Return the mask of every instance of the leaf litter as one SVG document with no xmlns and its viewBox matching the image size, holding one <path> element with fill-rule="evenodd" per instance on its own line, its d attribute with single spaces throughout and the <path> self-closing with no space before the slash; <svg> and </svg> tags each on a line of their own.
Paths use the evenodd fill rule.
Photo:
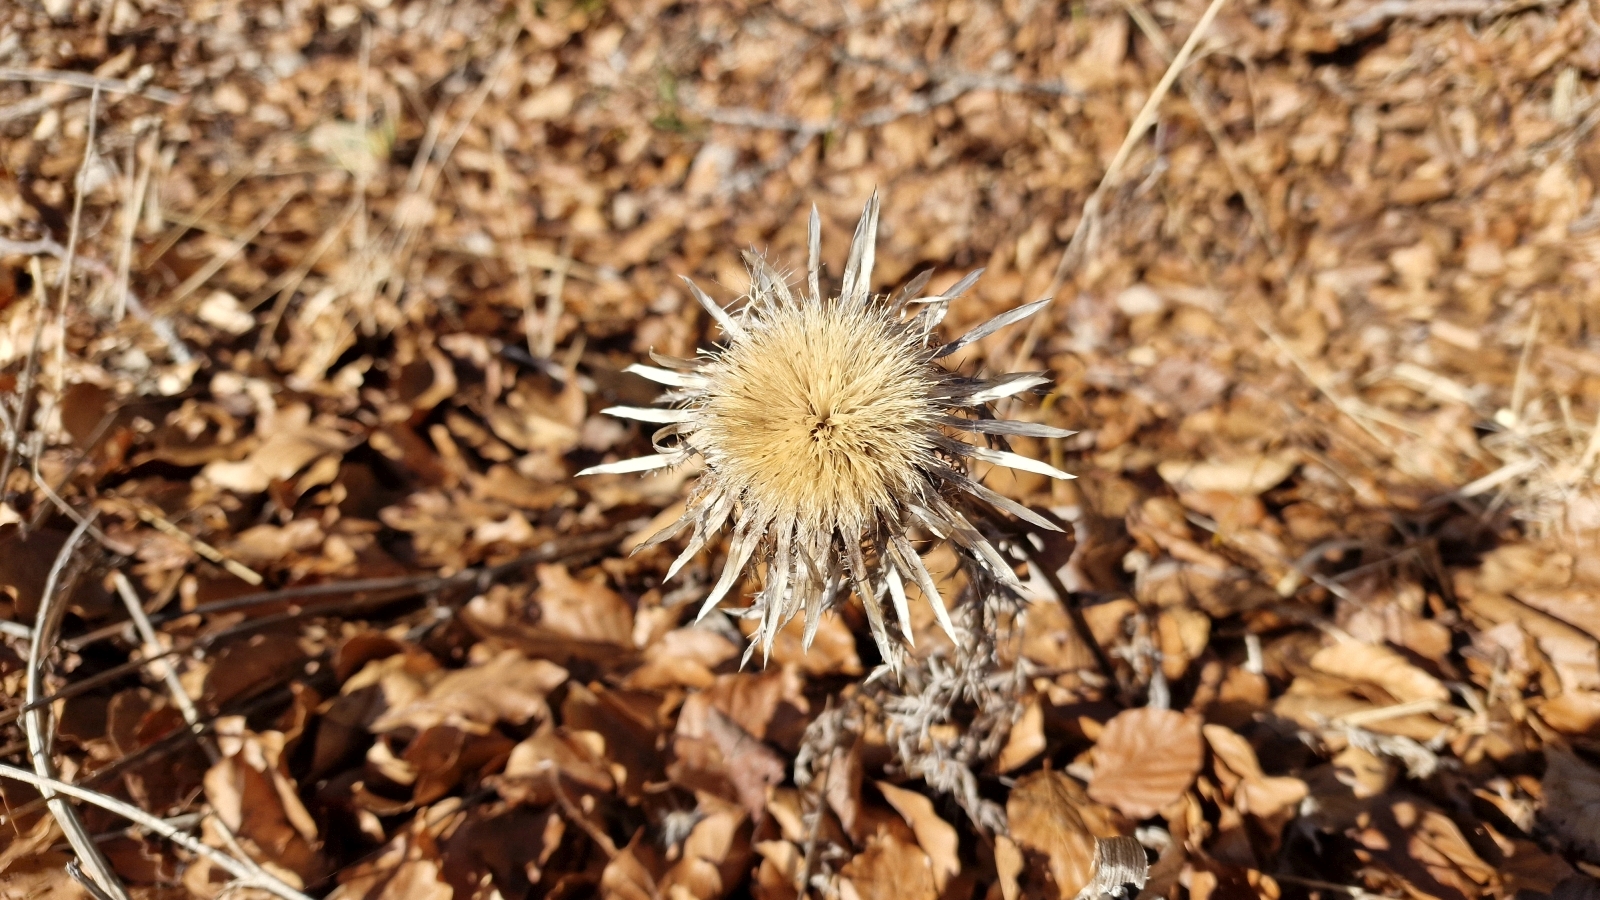
<svg viewBox="0 0 1600 900">
<path fill-rule="evenodd" d="M 1597 28 L 1583 3 L 1223 2 L 1144 131 L 1129 128 L 1209 5 L 1197 2 L 756 4 L 393 2 L 153 4 L 49 0 L 0 11 L 0 764 L 0 896 L 183 896 L 776 898 L 822 897 L 1593 897 L 1600 888 L 1600 568 L 1600 304 L 1595 300 Z M 656 390 L 625 369 L 661 357 L 694 358 L 717 329 L 677 276 L 694 276 L 721 305 L 747 293 L 746 247 L 800 274 L 811 203 L 820 210 L 823 260 L 843 260 L 851 222 L 875 189 L 883 199 L 873 289 L 934 269 L 930 297 L 986 270 L 939 328 L 947 339 L 1054 292 L 1032 324 L 983 336 L 950 356 L 962 373 L 1048 371 L 1039 402 L 1003 402 L 1005 416 L 1075 435 L 1008 438 L 1012 451 L 1080 476 L 1071 483 L 979 464 L 973 480 L 1065 532 L 997 535 L 1022 588 L 978 602 L 952 551 L 927 552 L 956 640 L 922 603 L 907 607 L 908 659 L 890 676 L 859 603 L 774 633 L 766 667 L 739 665 L 761 622 L 719 610 L 693 621 L 728 557 L 716 544 L 664 579 L 682 544 L 633 550 L 680 515 L 694 469 L 573 479 L 580 469 L 645 452 L 649 434 L 601 410 L 648 405 Z M 79 855 L 35 785 L 43 774 L 87 792 L 75 815 L 105 862 Z M 51 728 L 29 739 L 31 690 Z M 157 817 L 131 829 L 113 800 Z M 126 578 L 149 635 L 118 600 Z"/>
</svg>

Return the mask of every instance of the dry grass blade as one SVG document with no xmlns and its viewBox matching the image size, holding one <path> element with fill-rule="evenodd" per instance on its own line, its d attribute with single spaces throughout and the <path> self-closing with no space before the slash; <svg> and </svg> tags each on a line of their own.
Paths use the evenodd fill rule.
<svg viewBox="0 0 1600 900">
<path fill-rule="evenodd" d="M 101 91 L 109 93 L 131 93 L 140 95 L 164 104 L 176 104 L 182 96 L 172 91 L 131 81 L 94 76 L 83 72 L 10 68 L 0 68 L 0 81 L 25 81 L 69 85 L 77 88 Z"/>
<path fill-rule="evenodd" d="M 1062 255 L 1045 296 L 1056 296 L 1065 282 L 1067 272 L 1073 264 L 1080 260 L 1084 250 L 1084 243 L 1095 227 L 1106 192 L 1116 180 L 1137 142 L 1155 122 L 1160 105 L 1188 63 L 1195 50 L 1227 0 L 1211 0 L 1186 41 L 1175 56 L 1137 115 L 1095 190 L 1085 204 L 1078 223 Z"/>
</svg>

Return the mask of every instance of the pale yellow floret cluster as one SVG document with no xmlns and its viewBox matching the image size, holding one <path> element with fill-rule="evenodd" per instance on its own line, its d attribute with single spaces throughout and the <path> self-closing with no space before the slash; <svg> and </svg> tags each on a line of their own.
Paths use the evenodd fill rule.
<svg viewBox="0 0 1600 900">
<path fill-rule="evenodd" d="M 689 440 L 721 478 L 744 485 L 743 500 L 757 518 L 794 519 L 799 527 L 860 533 L 872 520 L 896 514 L 904 499 L 918 497 L 927 478 L 922 468 L 935 451 L 929 436 L 938 430 L 932 397 L 937 386 L 925 348 L 879 308 L 856 308 L 835 303 L 778 306 L 703 370 L 709 381 L 699 426 Z"/>
<path fill-rule="evenodd" d="M 669 579 L 727 530 L 728 555 L 701 608 L 702 617 L 719 603 L 754 565 L 764 570 L 763 583 L 747 613 L 760 619 L 751 647 L 768 646 L 784 624 L 803 612 L 808 645 L 823 614 L 852 590 L 860 600 L 885 661 L 896 665 L 900 650 L 883 612 L 892 607 L 901 641 L 911 641 L 908 591 L 920 591 L 943 629 L 958 640 L 947 606 L 911 537 L 950 540 L 972 579 L 996 591 L 1018 586 L 1010 561 L 969 516 L 1000 510 L 1042 529 L 1054 524 L 967 476 L 969 462 L 979 461 L 1066 479 L 1072 476 L 1006 448 L 1006 436 L 1061 437 L 1071 433 L 1045 425 L 996 419 L 989 404 L 1048 382 L 1042 373 L 1023 373 L 982 380 L 945 369 L 938 360 L 1038 311 L 1048 301 L 1037 301 L 998 315 L 951 342 L 939 342 L 936 329 L 946 310 L 977 278 L 975 272 L 940 294 L 920 297 L 928 272 L 889 298 L 869 291 L 879 205 L 873 197 L 857 227 L 838 295 L 823 295 L 820 285 L 820 224 L 812 209 L 806 291 L 796 291 L 760 257 L 749 256 L 753 285 L 745 305 L 732 315 L 689 281 L 690 292 L 720 326 L 725 342 L 692 361 L 652 356 L 659 366 L 633 365 L 629 370 L 668 387 L 661 406 L 608 408 L 615 415 L 661 426 L 652 437 L 657 454 L 595 466 L 582 474 L 643 472 L 701 457 L 705 463 L 680 519 L 644 544 L 659 544 L 690 528 L 692 536 L 666 575 Z"/>
</svg>

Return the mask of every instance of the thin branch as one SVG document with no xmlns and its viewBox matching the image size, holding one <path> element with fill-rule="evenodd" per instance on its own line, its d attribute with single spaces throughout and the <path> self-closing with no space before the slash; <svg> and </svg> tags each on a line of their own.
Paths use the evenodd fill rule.
<svg viewBox="0 0 1600 900">
<path fill-rule="evenodd" d="M 957 84 L 968 90 L 994 90 L 1001 93 L 1015 94 L 1032 93 L 1079 98 L 1083 97 L 1083 92 L 1062 81 L 1030 82 L 1012 76 L 989 73 L 968 72 L 947 66 L 921 64 L 914 61 L 856 56 L 840 49 L 834 56 L 836 62 L 882 68 L 902 73 L 927 77 L 932 82 Z"/>
<path fill-rule="evenodd" d="M 1211 93 L 1203 79 L 1185 69 L 1179 76 L 1184 95 L 1218 150 L 1218 155 L 1245 204 L 1270 256 L 1277 262 L 1282 252 L 1280 243 L 1271 229 L 1265 201 L 1239 161 L 1239 154 L 1215 112 Z M 1121 0 L 1131 18 L 1169 64 L 1174 57 L 1174 51 L 1159 27 L 1139 0 Z"/>
<path fill-rule="evenodd" d="M 233 875 L 244 885 L 265 890 L 285 900 L 313 900 L 308 896 L 267 873 L 265 879 L 254 874 L 242 863 L 137 807 L 101 793 L 49 777 L 41 776 L 13 766 L 0 764 L 0 777 L 33 785 L 43 792 L 60 794 L 86 802 L 125 818 L 151 833 L 173 842 Z"/>
<path fill-rule="evenodd" d="M 1542 2 L 1523 3 L 1500 0 L 1377 0 L 1356 8 L 1355 12 L 1332 22 L 1331 27 L 1336 38 L 1342 43 L 1348 43 L 1373 34 L 1394 21 L 1406 19 L 1423 25 L 1440 19 L 1453 17 L 1474 18 L 1490 17 L 1523 8 L 1550 5 Z"/>
<path fill-rule="evenodd" d="M 43 782 L 52 781 L 55 771 L 50 751 L 52 729 L 44 708 L 36 707 L 24 714 L 23 721 L 29 752 L 40 789 L 49 809 L 80 861 L 98 885 L 114 900 L 130 900 L 127 892 L 72 806 L 59 798 L 53 786 Z M 67 538 L 49 572 L 36 618 L 27 664 L 24 702 L 36 703 L 42 695 L 47 666 L 45 658 L 53 646 L 55 636 L 66 611 L 65 590 L 61 590 L 61 577 L 92 522 L 92 517 L 81 522 Z"/>
<path fill-rule="evenodd" d="M 381 602 L 387 603 L 456 586 L 491 582 L 508 572 L 540 562 L 548 562 L 609 547 L 641 527 L 644 520 L 630 520 L 606 530 L 547 542 L 506 562 L 467 569 L 450 575 L 404 576 L 335 582 L 297 586 L 243 595 L 198 606 L 190 610 L 165 611 L 152 617 L 152 623 L 161 624 L 182 617 L 234 611 L 274 603 L 283 603 L 331 595 L 339 597 L 360 593 L 382 594 Z"/>
<path fill-rule="evenodd" d="M 1086 254 L 1084 246 L 1097 227 L 1104 199 L 1136 145 L 1147 130 L 1155 124 L 1160 105 L 1188 63 L 1195 49 L 1227 0 L 1212 0 L 1140 110 L 1096 188 L 1084 205 L 1079 220 L 1067 245 L 1064 249 L 1050 283 L 1042 296 L 1055 297 L 1065 283 L 1067 271 Z M 1021 366 L 1032 353 L 1048 318 L 1039 316 L 1030 325 L 1013 360 L 1013 369 Z"/>
<path fill-rule="evenodd" d="M 174 104 L 182 100 L 182 95 L 166 89 L 143 84 L 140 79 L 128 80 L 105 78 L 82 72 L 10 68 L 0 68 L 0 81 L 21 81 L 67 85 L 76 88 L 123 94 L 136 94 L 163 104 Z"/>
<path fill-rule="evenodd" d="M 187 691 L 182 684 L 175 666 L 170 661 L 132 585 L 124 574 L 119 570 L 112 573 L 115 588 L 130 616 L 141 640 L 143 656 L 153 670 L 163 681 L 191 731 L 199 738 L 204 733 L 204 724 Z M 212 763 L 218 762 L 222 756 L 212 742 L 202 739 L 200 743 Z"/>
<path fill-rule="evenodd" d="M 179 285 L 163 303 L 167 310 L 176 309 L 185 299 L 241 253 L 278 214 L 288 203 L 300 194 L 300 186 L 296 184 L 284 190 L 273 204 L 264 209 L 231 244 Z"/>
</svg>

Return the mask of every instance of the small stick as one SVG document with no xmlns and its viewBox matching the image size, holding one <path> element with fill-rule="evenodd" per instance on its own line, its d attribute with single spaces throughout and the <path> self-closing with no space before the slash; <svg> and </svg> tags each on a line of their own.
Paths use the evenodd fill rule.
<svg viewBox="0 0 1600 900">
<path fill-rule="evenodd" d="M 182 683 L 175 668 L 167 659 L 168 655 L 161 645 L 157 635 L 131 583 L 121 571 L 112 572 L 114 585 L 128 612 L 141 639 L 145 659 L 163 680 L 185 720 L 197 737 L 201 737 L 204 729 L 200 716 Z M 221 757 L 216 747 L 209 740 L 201 740 L 201 744 L 211 762 L 216 763 Z"/>
<path fill-rule="evenodd" d="M 229 572 L 252 586 L 260 586 L 263 582 L 262 576 L 242 564 L 228 557 L 212 545 L 183 531 L 169 520 L 141 504 L 135 508 L 139 518 L 163 532 L 187 544 L 201 556 L 214 563 L 221 566 Z"/>
<path fill-rule="evenodd" d="M 36 706 L 23 715 L 24 728 L 36 781 L 51 813 L 82 864 L 86 867 L 93 879 L 113 900 L 129 900 L 129 896 L 72 806 L 56 795 L 60 792 L 51 784 L 55 771 L 50 752 L 51 730 L 43 708 Z M 46 659 L 66 610 L 65 603 L 57 602 L 66 591 L 60 590 L 62 574 L 93 521 L 93 513 L 76 527 L 62 547 L 49 571 L 35 622 L 27 663 L 24 702 L 36 703 L 43 693 Z"/>
<path fill-rule="evenodd" d="M 124 284 L 118 302 L 125 304 L 127 310 L 143 321 L 166 345 L 174 361 L 184 365 L 194 360 L 193 355 L 177 336 L 171 322 L 159 316 L 152 315 L 135 293 Z M 0 236 L 0 255 L 47 255 L 62 259 L 67 251 L 61 244 L 50 238 L 27 241 L 15 241 Z M 92 257 L 79 257 L 79 263 L 107 281 L 115 281 L 117 276 L 108 264 Z M 36 259 L 32 261 L 35 284 L 41 286 L 43 281 Z"/>
<path fill-rule="evenodd" d="M 34 379 L 37 373 L 46 311 L 48 303 L 42 271 L 38 259 L 36 255 L 30 261 L 36 321 L 26 363 L 15 393 L 15 408 L 3 462 L 0 462 L 0 501 L 6 497 L 9 479 L 21 453 L 22 435 L 27 426 L 32 400 Z M 0 237 L 0 253 L 6 252 L 5 241 Z"/>
<path fill-rule="evenodd" d="M 644 525 L 648 520 L 636 518 L 604 531 L 572 536 L 564 540 L 551 540 L 506 562 L 467 569 L 450 575 L 402 576 L 334 582 L 297 586 L 250 594 L 199 605 L 192 609 L 164 611 L 152 617 L 154 623 L 161 624 L 181 617 L 231 611 L 267 604 L 307 598 L 368 592 L 399 592 L 384 601 L 389 602 L 413 595 L 471 583 L 489 583 L 506 573 L 534 563 L 553 561 L 609 547 Z"/>
<path fill-rule="evenodd" d="M 78 88 L 110 93 L 137 94 L 160 103 L 171 105 L 182 99 L 180 94 L 162 88 L 145 86 L 132 81 L 99 77 L 84 72 L 11 68 L 0 68 L 0 81 L 22 81 L 60 84 Z"/>
<path fill-rule="evenodd" d="M 122 241 L 119 249 L 116 286 L 114 292 L 114 320 L 120 322 L 126 314 L 130 272 L 133 256 L 133 248 L 139 219 L 143 213 L 144 201 L 148 194 L 150 181 L 158 154 L 160 137 L 159 125 L 151 129 L 146 141 L 143 167 L 138 166 L 139 148 L 130 143 L 129 151 L 131 195 L 125 203 Z"/>
<path fill-rule="evenodd" d="M 57 398 L 64 392 L 66 341 L 66 308 L 71 286 L 71 279 L 76 249 L 80 234 L 84 194 L 83 187 L 88 166 L 96 155 L 95 146 L 100 95 L 100 91 L 97 85 L 91 94 L 89 110 L 87 116 L 87 131 L 84 152 L 74 179 L 74 197 L 67 244 L 59 276 L 60 290 L 58 302 L 58 316 L 61 326 L 61 334 L 57 354 Z"/>
<path fill-rule="evenodd" d="M 259 876 L 254 874 L 242 863 L 137 807 L 101 793 L 49 777 L 39 775 L 0 762 L 0 777 L 33 785 L 43 792 L 54 792 L 86 802 L 125 818 L 150 832 L 173 842 L 228 872 L 247 886 L 263 889 L 285 900 L 313 900 L 269 873 Z"/>
</svg>

